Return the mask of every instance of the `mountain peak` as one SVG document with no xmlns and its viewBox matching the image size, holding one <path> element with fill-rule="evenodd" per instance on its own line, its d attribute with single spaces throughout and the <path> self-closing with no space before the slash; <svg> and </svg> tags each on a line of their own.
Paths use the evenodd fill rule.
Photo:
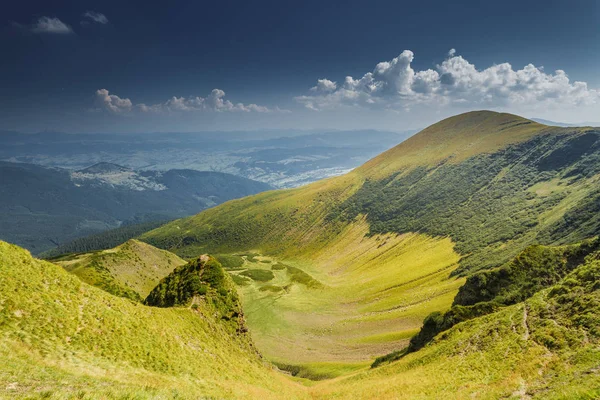
<svg viewBox="0 0 600 400">
<path fill-rule="evenodd" d="M 77 171 L 78 172 L 89 174 L 102 174 L 123 172 L 132 170 L 128 168 L 121 166 L 117 164 L 106 162 L 100 162 L 84 169 Z"/>
<path fill-rule="evenodd" d="M 418 166 L 436 165 L 444 161 L 455 162 L 460 161 L 478 154 L 494 152 L 511 144 L 521 142 L 541 133 L 557 130 L 564 132 L 564 128 L 553 128 L 516 115 L 483 110 L 464 113 L 443 120 L 430 126 L 393 148 L 373 159 L 356 170 L 366 176 L 384 176 L 404 168 Z"/>
</svg>

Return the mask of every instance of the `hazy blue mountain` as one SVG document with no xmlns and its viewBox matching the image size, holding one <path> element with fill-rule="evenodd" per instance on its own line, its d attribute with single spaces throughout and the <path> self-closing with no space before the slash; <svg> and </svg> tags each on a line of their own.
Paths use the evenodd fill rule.
<svg viewBox="0 0 600 400">
<path fill-rule="evenodd" d="M 0 162 L 0 239 L 21 245 L 36 253 L 40 253 L 66 241 L 120 226 L 128 223 L 170 219 L 194 214 L 204 209 L 228 200 L 254 194 L 272 188 L 268 184 L 219 172 L 204 172 L 192 170 L 136 171 L 113 163 L 101 163 L 77 171 L 20 163 Z"/>
<path fill-rule="evenodd" d="M 374 156 L 396 145 L 412 135 L 414 131 L 398 132 L 386 132 L 371 130 L 326 132 L 291 130 L 274 130 L 270 131 L 122 134 L 70 134 L 51 132 L 32 134 L 21 134 L 14 132 L 0 132 L 0 160 L 28 163 L 79 170 L 95 163 L 109 162 L 139 170 L 158 170 L 187 169 L 225 172 L 268 183 L 276 187 L 294 187 L 323 178 L 342 174 L 360 165 Z"/>
<path fill-rule="evenodd" d="M 573 124 L 570 123 L 558 122 L 553 121 L 539 118 L 533 118 L 530 120 L 532 120 L 539 123 L 550 126 L 563 127 L 570 127 L 587 126 L 591 126 L 595 127 L 600 126 L 600 122 L 585 122 Z"/>
</svg>

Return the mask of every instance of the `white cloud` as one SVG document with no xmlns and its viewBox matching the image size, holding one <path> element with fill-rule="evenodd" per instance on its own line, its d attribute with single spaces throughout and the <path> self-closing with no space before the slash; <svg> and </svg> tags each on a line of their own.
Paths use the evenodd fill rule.
<svg viewBox="0 0 600 400">
<path fill-rule="evenodd" d="M 64 23 L 58 18 L 54 18 L 43 16 L 38 19 L 38 21 L 31 26 L 31 31 L 35 33 L 61 34 L 69 34 L 74 32 L 71 27 Z"/>
<path fill-rule="evenodd" d="M 327 79 L 320 79 L 317 81 L 317 85 L 311 88 L 311 91 L 329 92 L 334 91 L 337 87 L 337 83 Z"/>
<path fill-rule="evenodd" d="M 96 23 L 102 24 L 106 24 L 109 22 L 107 18 L 104 14 L 98 12 L 92 11 L 86 11 L 82 16 Z M 86 20 L 82 21 L 82 24 L 90 23 Z"/>
<path fill-rule="evenodd" d="M 510 64 L 503 63 L 480 70 L 461 56 L 456 55 L 456 49 L 451 49 L 448 53 L 448 58 L 434 69 L 415 71 L 412 67 L 414 56 L 412 51 L 406 50 L 392 60 L 378 63 L 372 72 L 368 72 L 358 79 L 349 76 L 345 78 L 343 85 L 337 86 L 333 81 L 326 79 L 319 79 L 317 85 L 310 90 L 313 94 L 295 97 L 297 101 L 309 109 L 320 110 L 348 106 L 397 110 L 408 109 L 416 105 L 459 105 L 464 107 L 539 108 L 550 106 L 582 106 L 600 103 L 600 91 L 588 88 L 585 82 L 571 81 L 564 71 L 558 70 L 553 73 L 546 73 L 543 68 L 530 64 L 519 70 L 514 70 Z"/>
<path fill-rule="evenodd" d="M 117 114 L 124 114 L 128 113 L 133 109 L 133 105 L 130 99 L 126 98 L 121 98 L 118 96 L 109 94 L 109 91 L 105 89 L 100 89 L 96 91 L 96 102 L 100 107 L 105 109 L 112 113 Z"/>
<path fill-rule="evenodd" d="M 165 102 L 151 105 L 147 105 L 143 103 L 133 104 L 130 99 L 109 94 L 108 90 L 104 89 L 96 90 L 96 99 L 99 106 L 115 114 L 125 114 L 137 111 L 144 113 L 165 113 L 188 112 L 210 111 L 217 112 L 256 112 L 260 113 L 283 112 L 289 112 L 278 108 L 270 108 L 254 104 L 233 103 L 225 98 L 225 91 L 218 89 L 213 89 L 211 93 L 206 97 L 178 97 L 174 96 Z"/>
</svg>

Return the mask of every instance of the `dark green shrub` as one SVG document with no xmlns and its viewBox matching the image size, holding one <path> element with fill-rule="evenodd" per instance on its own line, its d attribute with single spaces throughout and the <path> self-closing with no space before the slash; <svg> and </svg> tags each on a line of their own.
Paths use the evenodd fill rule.
<svg viewBox="0 0 600 400">
<path fill-rule="evenodd" d="M 274 274 L 271 270 L 255 269 L 249 269 L 243 272 L 239 275 L 247 276 L 253 280 L 261 282 L 266 282 L 271 280 L 274 278 Z"/>
</svg>

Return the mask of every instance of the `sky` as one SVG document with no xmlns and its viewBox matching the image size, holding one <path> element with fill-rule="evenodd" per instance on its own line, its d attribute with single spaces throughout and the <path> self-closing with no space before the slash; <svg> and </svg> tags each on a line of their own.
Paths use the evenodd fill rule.
<svg viewBox="0 0 600 400">
<path fill-rule="evenodd" d="M 600 2 L 595 0 L 482 2 L 478 1 L 312 1 L 166 1 L 23 1 L 0 4 L 0 130 L 84 132 L 131 132 L 282 129 L 379 129 L 399 131 L 424 127 L 443 118 L 466 111 L 487 109 L 569 123 L 600 121 Z"/>
</svg>

